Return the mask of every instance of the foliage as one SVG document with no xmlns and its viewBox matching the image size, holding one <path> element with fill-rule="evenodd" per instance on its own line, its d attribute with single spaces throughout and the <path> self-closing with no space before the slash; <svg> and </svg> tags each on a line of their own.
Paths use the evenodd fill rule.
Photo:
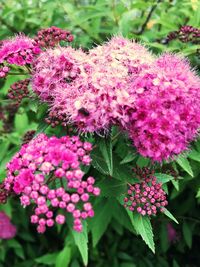
<svg viewBox="0 0 200 267">
<path fill-rule="evenodd" d="M 35 229 L 28 221 L 31 209 L 22 209 L 19 205 L 19 201 L 15 198 L 11 199 L 6 205 L 1 205 L 1 210 L 5 211 L 12 218 L 12 222 L 17 226 L 17 236 L 13 240 L 0 240 L 0 267 L 12 266 L 18 267 L 29 266 L 41 267 L 46 266 L 68 266 L 73 267 L 84 266 L 145 267 L 150 266 L 197 267 L 200 260 L 198 251 L 200 223 L 199 201 L 200 197 L 200 171 L 199 167 L 200 157 L 200 141 L 196 140 L 191 146 L 190 151 L 180 156 L 173 162 L 156 166 L 156 178 L 163 183 L 163 188 L 168 195 L 169 202 L 168 211 L 152 219 L 128 212 L 121 204 L 121 199 L 125 191 L 127 183 L 136 183 L 130 169 L 137 164 L 139 167 L 151 166 L 151 162 L 147 159 L 139 156 L 131 145 L 127 145 L 127 139 L 115 126 L 107 138 L 98 137 L 98 145 L 94 150 L 92 156 L 92 168 L 88 168 L 85 172 L 99 178 L 97 185 L 101 188 L 101 196 L 94 201 L 95 218 L 88 220 L 81 234 L 71 231 L 71 217 L 68 218 L 69 227 L 64 226 L 51 229 L 43 235 L 38 235 Z M 54 1 L 48 0 L 44 1 L 34 0 L 6 1 L 2 0 L 0 4 L 0 21 L 1 29 L 0 38 L 4 39 L 18 32 L 34 35 L 40 28 L 54 25 L 64 29 L 70 29 L 75 36 L 74 47 L 82 46 L 86 50 L 107 40 L 112 36 L 119 33 L 129 38 L 134 38 L 148 45 L 152 51 L 158 54 L 165 51 L 180 52 L 189 58 L 195 68 L 199 71 L 200 62 L 197 51 L 200 47 L 200 44 L 183 43 L 177 39 L 167 43 L 167 35 L 181 26 L 187 24 L 198 28 L 200 20 L 200 6 L 198 1 L 150 1 L 139 0 L 135 1 L 98 0 L 68 1 L 60 0 Z M 5 165 L 19 149 L 22 143 L 22 136 L 29 130 L 34 130 L 36 135 L 41 132 L 52 135 L 56 131 L 43 121 L 48 107 L 39 105 L 37 101 L 28 101 L 24 99 L 22 105 L 14 115 L 7 113 L 9 124 L 6 132 L 2 133 L 0 137 L 0 179 L 5 178 Z M 10 103 L 6 98 L 7 92 L 11 84 L 26 76 L 20 77 L 12 75 L 4 82 L 0 81 L 0 97 L 1 103 L 4 107 Z M 61 136 L 64 134 L 62 127 L 58 127 L 55 134 Z M 87 136 L 88 141 L 94 142 L 93 137 Z M 0 130 L 3 125 L 0 121 Z"/>
</svg>

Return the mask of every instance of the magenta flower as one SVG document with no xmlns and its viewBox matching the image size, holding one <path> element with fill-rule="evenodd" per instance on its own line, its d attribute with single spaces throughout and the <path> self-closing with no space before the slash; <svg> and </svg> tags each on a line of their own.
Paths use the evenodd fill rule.
<svg viewBox="0 0 200 267">
<path fill-rule="evenodd" d="M 197 137 L 199 126 L 200 128 L 200 119 L 199 115 L 200 109 L 200 80 L 191 69 L 187 61 L 174 55 L 166 54 L 157 59 L 154 66 L 140 74 L 132 84 L 133 90 L 139 90 L 143 91 L 137 99 L 135 103 L 135 108 L 131 115 L 132 121 L 129 125 L 128 128 L 130 135 L 139 153 L 145 157 L 149 157 L 156 161 L 159 161 L 171 159 L 172 157 L 181 153 L 188 148 L 189 143 Z"/>
<path fill-rule="evenodd" d="M 89 54 L 81 57 L 82 62 L 79 65 L 79 73 L 73 80 L 65 77 L 63 84 L 63 73 L 61 74 L 62 78 L 56 85 L 52 85 L 51 90 L 47 89 L 47 96 L 51 91 L 52 100 L 48 122 L 53 122 L 54 127 L 60 120 L 64 126 L 68 123 L 74 123 L 79 130 L 86 132 L 97 132 L 103 129 L 106 131 L 111 124 L 120 124 L 125 125 L 129 120 L 128 111 L 134 107 L 135 97 L 135 93 L 129 85 L 129 83 L 143 68 L 147 68 L 154 60 L 150 53 L 142 46 L 133 42 L 127 40 L 121 37 L 114 37 L 111 41 L 104 45 L 90 50 Z M 42 77 L 41 83 L 45 82 Z M 51 53 L 55 53 L 54 49 Z M 55 81 L 58 81 L 57 76 Z"/>
<path fill-rule="evenodd" d="M 0 64 L 2 63 L 15 64 L 21 66 L 28 64 L 32 64 L 34 57 L 40 53 L 40 50 L 38 46 L 34 44 L 34 40 L 21 34 L 11 39 L 3 41 L 3 42 L 0 48 Z"/>
<path fill-rule="evenodd" d="M 91 161 L 89 153 L 92 149 L 92 145 L 87 142 L 83 142 L 76 136 L 71 137 L 65 136 L 58 138 L 53 136 L 49 138 L 43 134 L 39 134 L 36 138 L 31 140 L 28 144 L 23 145 L 21 149 L 7 165 L 7 177 L 4 181 L 4 188 L 9 192 L 14 192 L 20 196 L 21 205 L 25 207 L 34 204 L 34 212 L 31 218 L 31 222 L 38 225 L 37 230 L 40 234 L 46 231 L 46 227 L 52 227 L 55 223 L 62 224 L 65 222 L 65 213 L 71 213 L 74 220 L 74 228 L 77 232 L 82 230 L 82 220 L 95 215 L 90 200 L 90 195 L 98 196 L 100 193 L 100 189 L 94 186 L 95 180 L 92 176 L 85 179 L 84 173 L 81 169 L 81 165 L 89 165 Z M 62 209 L 64 214 L 59 214 Z"/>
<path fill-rule="evenodd" d="M 12 239 L 16 234 L 16 229 L 15 225 L 12 224 L 9 217 L 2 211 L 0 211 L 0 239 Z"/>
</svg>

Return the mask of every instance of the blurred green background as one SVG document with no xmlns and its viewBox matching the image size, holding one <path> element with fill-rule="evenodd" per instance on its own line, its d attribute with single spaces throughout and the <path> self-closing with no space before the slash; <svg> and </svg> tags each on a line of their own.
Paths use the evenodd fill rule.
<svg viewBox="0 0 200 267">
<path fill-rule="evenodd" d="M 95 1 L 89 0 L 80 1 L 54 0 L 0 0 L 0 40 L 8 38 L 19 32 L 32 36 L 40 29 L 54 25 L 61 28 L 71 30 L 75 37 L 73 46 L 88 49 L 107 40 L 114 35 L 119 34 L 129 38 L 133 38 L 144 43 L 155 53 L 161 53 L 166 51 L 179 52 L 189 57 L 193 66 L 199 71 L 200 64 L 198 51 L 200 44 L 184 43 L 177 40 L 167 42 L 167 35 L 171 32 L 177 30 L 183 25 L 191 25 L 198 28 L 200 24 L 200 0 L 180 0 L 170 1 L 164 0 L 152 1 L 138 0 L 134 1 L 126 0 L 99 0 Z M 149 250 L 141 239 L 128 231 L 127 223 L 122 209 L 119 217 L 110 217 L 105 224 L 105 233 L 98 244 L 94 247 L 89 237 L 89 266 L 96 267 L 200 267 L 200 261 L 199 249 L 200 243 L 200 212 L 196 193 L 199 186 L 199 164 L 192 161 L 191 165 L 194 173 L 193 179 L 184 171 L 181 175 L 186 179 L 180 184 L 175 182 L 170 189 L 170 209 L 181 224 L 175 225 L 166 219 L 158 218 L 154 223 L 156 250 L 155 255 Z M 78 267 L 83 266 L 80 255 L 69 234 L 65 229 L 50 230 L 44 235 L 38 235 L 35 230 L 28 222 L 28 217 L 25 210 L 19 207 L 19 203 L 12 201 L 2 208 L 12 217 L 12 221 L 17 225 L 18 233 L 16 238 L 8 241 L 0 240 L 0 267 L 42 267 L 46 266 L 67 267 Z M 21 136 L 28 129 L 33 129 L 37 126 L 35 122 L 29 122 L 24 112 L 15 115 L 14 130 L 1 137 L 0 174 L 2 178 L 5 174 L 4 170 L 5 164 L 21 143 Z M 0 100 L 4 99 L 9 85 L 16 81 L 17 77 L 12 77 L 3 84 L 1 81 Z M 173 235 L 173 240 L 169 239 L 170 228 Z"/>
</svg>

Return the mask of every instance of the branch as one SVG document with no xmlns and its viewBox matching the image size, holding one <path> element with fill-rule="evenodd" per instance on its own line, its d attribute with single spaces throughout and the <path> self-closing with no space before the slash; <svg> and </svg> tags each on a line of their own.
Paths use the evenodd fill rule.
<svg viewBox="0 0 200 267">
<path fill-rule="evenodd" d="M 139 35 L 143 33 L 148 23 L 151 18 L 153 13 L 157 7 L 160 2 L 162 2 L 162 0 L 157 0 L 156 2 L 151 8 L 146 19 L 141 27 L 137 32 L 133 32 L 134 34 Z"/>
</svg>

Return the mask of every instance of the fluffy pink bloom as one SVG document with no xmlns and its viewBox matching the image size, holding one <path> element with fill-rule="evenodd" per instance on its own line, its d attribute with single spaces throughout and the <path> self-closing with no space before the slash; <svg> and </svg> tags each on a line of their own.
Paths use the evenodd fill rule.
<svg viewBox="0 0 200 267">
<path fill-rule="evenodd" d="M 149 157 L 156 161 L 168 160 L 174 156 L 179 154 L 188 148 L 189 142 L 193 140 L 197 137 L 198 130 L 200 126 L 200 80 L 191 69 L 187 61 L 174 55 L 169 54 L 165 54 L 157 59 L 153 67 L 141 73 L 134 81 L 131 85 L 135 91 L 140 90 L 142 92 L 135 103 L 135 108 L 131 115 L 133 121 L 129 124 L 128 129 L 131 137 L 139 153 L 145 157 Z"/>
<path fill-rule="evenodd" d="M 48 49 L 40 54 L 34 66 L 34 73 L 32 81 L 33 91 L 39 95 L 41 99 L 47 101 L 51 101 L 58 93 L 56 88 L 61 88 L 61 92 L 64 91 L 70 95 L 71 91 L 77 79 L 80 81 L 82 80 L 85 74 L 83 63 L 87 62 L 85 54 L 80 50 L 76 50 L 70 47 L 60 48 L 62 47 L 58 47 L 54 49 Z M 76 90 L 78 90 L 78 83 L 76 86 Z M 68 100 L 71 101 L 70 96 Z"/>
<path fill-rule="evenodd" d="M 128 122 L 129 118 L 127 114 L 129 109 L 133 109 L 135 98 L 135 93 L 128 84 L 143 68 L 147 68 L 154 60 L 150 53 L 142 46 L 121 37 L 114 37 L 111 41 L 104 45 L 93 49 L 89 51 L 89 54 L 84 56 L 84 61 L 82 70 L 80 70 L 80 74 L 74 82 L 68 83 L 67 87 L 60 83 L 53 90 L 50 117 L 56 117 L 57 120 L 74 123 L 80 130 L 92 132 L 96 131 L 105 130 L 112 124 L 117 124 L 119 123 L 123 125 Z"/>
<path fill-rule="evenodd" d="M 49 138 L 44 134 L 40 134 L 36 138 L 32 139 L 29 143 L 22 146 L 20 150 L 7 165 L 7 177 L 4 181 L 4 188 L 9 192 L 13 192 L 19 195 L 21 204 L 25 207 L 35 203 L 34 213 L 31 217 L 31 222 L 38 225 L 37 230 L 41 233 L 45 232 L 46 226 L 51 227 L 55 222 L 62 225 L 65 221 L 65 214 L 56 214 L 55 208 L 61 209 L 65 212 L 73 213 L 75 209 L 75 220 L 81 216 L 81 212 L 85 211 L 85 203 L 87 195 L 88 207 L 90 204 L 90 211 L 86 212 L 85 219 L 94 213 L 90 201 L 90 195 L 98 196 L 100 193 L 100 188 L 91 186 L 96 180 L 92 177 L 84 178 L 84 173 L 81 169 L 81 165 L 88 165 L 91 159 L 89 154 L 92 149 L 91 143 L 81 141 L 78 136 L 69 137 L 65 136 L 58 138 L 53 136 Z M 77 152 L 81 149 L 82 151 L 81 155 Z M 80 222 L 80 228 L 82 227 L 82 222 Z M 90 160 L 85 161 L 85 157 Z"/>
<path fill-rule="evenodd" d="M 16 234 L 16 228 L 11 222 L 9 217 L 2 211 L 0 213 L 0 239 L 9 239 L 13 238 Z"/>
<path fill-rule="evenodd" d="M 14 64 L 22 66 L 27 64 L 31 64 L 33 61 L 34 56 L 40 53 L 40 51 L 39 47 L 34 44 L 34 40 L 28 37 L 21 34 L 11 39 L 3 41 L 2 45 L 0 48 L 0 63 L 6 62 L 9 64 Z"/>
</svg>

